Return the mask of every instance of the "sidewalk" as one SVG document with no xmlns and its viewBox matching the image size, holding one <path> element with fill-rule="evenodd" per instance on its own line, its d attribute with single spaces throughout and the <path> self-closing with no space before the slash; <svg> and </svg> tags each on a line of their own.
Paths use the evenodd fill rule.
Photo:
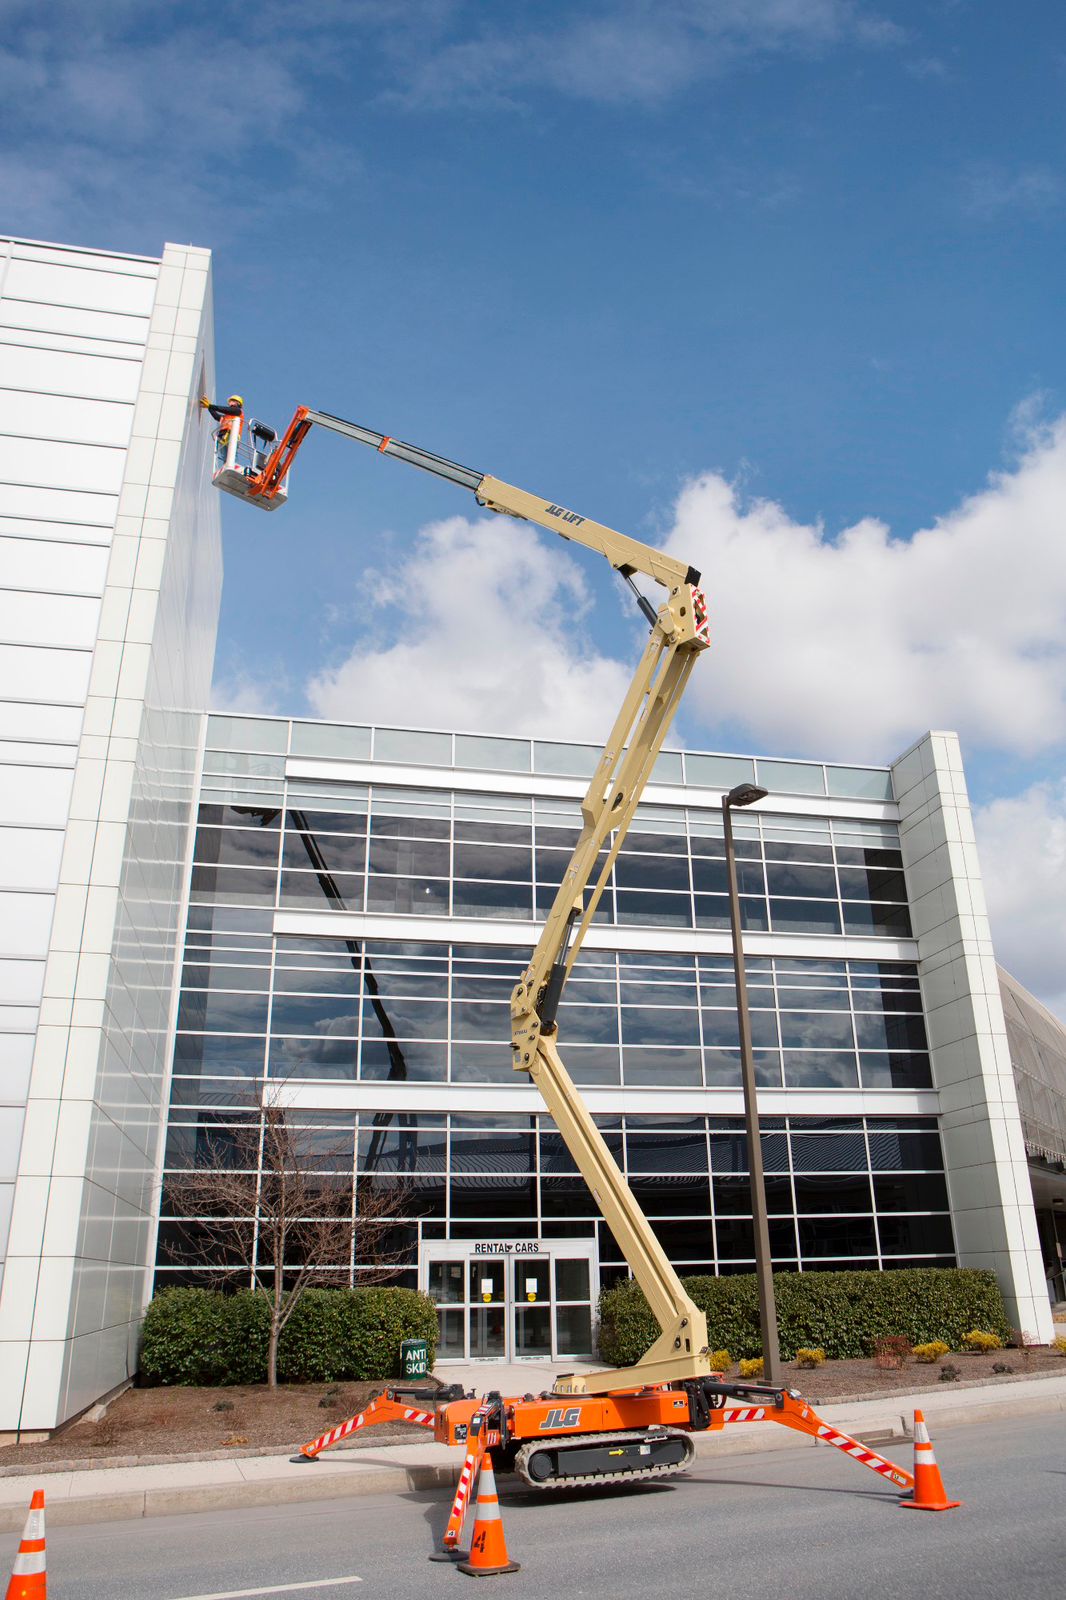
<svg viewBox="0 0 1066 1600">
<path fill-rule="evenodd" d="M 459 1451 L 426 1439 L 409 1444 L 333 1451 L 312 1464 L 296 1464 L 279 1455 L 73 1471 L 29 1470 L 0 1478 L 0 1532 L 21 1529 L 33 1487 L 45 1487 L 48 1519 L 54 1526 L 381 1493 L 452 1488 L 463 1461 Z M 997 1384 L 939 1390 L 823 1406 L 819 1414 L 825 1421 L 877 1446 L 897 1439 L 895 1452 L 901 1464 L 910 1467 L 909 1433 L 915 1406 L 922 1407 L 934 1437 L 939 1427 L 1066 1410 L 1066 1376 L 1047 1378 L 1012 1378 Z M 722 1435 L 696 1434 L 697 1456 L 705 1456 L 817 1447 L 814 1440 L 768 1423 L 731 1425 Z M 480 1367 L 476 1385 L 480 1393 L 498 1385 Z M 525 1368 L 519 1393 L 531 1391 L 529 1368 Z M 444 1381 L 464 1381 L 444 1368 Z"/>
</svg>

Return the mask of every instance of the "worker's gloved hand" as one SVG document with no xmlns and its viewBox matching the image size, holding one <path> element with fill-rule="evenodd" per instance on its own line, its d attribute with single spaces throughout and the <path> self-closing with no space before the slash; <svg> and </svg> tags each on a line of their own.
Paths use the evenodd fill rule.
<svg viewBox="0 0 1066 1600">
<path fill-rule="evenodd" d="M 201 396 L 199 402 L 201 407 L 206 409 L 210 407 L 210 402 L 207 396 Z"/>
</svg>

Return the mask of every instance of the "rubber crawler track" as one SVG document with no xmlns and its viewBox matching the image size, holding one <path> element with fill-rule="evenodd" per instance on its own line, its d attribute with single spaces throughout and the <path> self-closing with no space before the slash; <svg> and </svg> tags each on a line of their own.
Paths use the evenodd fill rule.
<svg viewBox="0 0 1066 1600">
<path fill-rule="evenodd" d="M 672 1429 L 654 1429 L 654 1435 L 683 1439 L 690 1447 L 690 1454 L 684 1462 L 611 1472 L 593 1473 L 537 1481 L 528 1474 L 528 1461 L 534 1454 L 547 1448 L 565 1451 L 570 1446 L 577 1447 L 595 1444 L 600 1446 L 631 1441 L 646 1441 L 649 1436 L 646 1430 L 566 1436 L 557 1440 L 533 1440 L 520 1447 L 515 1456 L 514 1470 L 531 1488 L 541 1491 L 568 1489 L 574 1487 L 636 1482 L 677 1474 L 686 1471 L 696 1452 L 688 1434 Z"/>
</svg>

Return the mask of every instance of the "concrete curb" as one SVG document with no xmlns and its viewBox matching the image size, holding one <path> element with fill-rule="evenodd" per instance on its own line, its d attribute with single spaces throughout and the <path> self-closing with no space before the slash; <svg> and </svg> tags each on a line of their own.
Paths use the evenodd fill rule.
<svg viewBox="0 0 1066 1600">
<path fill-rule="evenodd" d="M 461 1464 L 457 1452 L 454 1462 L 363 1465 L 356 1459 L 362 1452 L 346 1451 L 320 1473 L 253 1476 L 236 1481 L 207 1481 L 196 1484 L 153 1482 L 139 1487 L 132 1483 L 107 1493 L 71 1494 L 48 1494 L 47 1515 L 50 1525 L 61 1526 L 345 1498 L 363 1495 L 448 1490 L 457 1482 Z M 1066 1411 L 1066 1383 L 1045 1394 L 978 1399 L 976 1394 L 965 1403 L 953 1405 L 937 1394 L 937 1403 L 928 1407 L 932 1429 Z M 801 1434 L 753 1422 L 719 1435 L 696 1435 L 697 1461 L 704 1466 L 722 1457 L 816 1447 L 818 1441 Z M 907 1414 L 927 1396 L 911 1394 L 897 1397 L 902 1410 L 892 1411 L 890 1402 L 880 1401 L 881 1410 L 850 1417 L 834 1406 L 833 1424 L 874 1445 L 909 1444 L 910 1420 Z M 0 1532 L 20 1531 L 24 1523 L 30 1485 L 15 1495 L 16 1484 L 8 1478 L 0 1511 Z M 63 1479 L 71 1475 L 30 1469 L 18 1474 L 49 1490 L 49 1477 Z M 383 1446 L 383 1450 L 417 1450 L 417 1446 Z M 135 1476 L 138 1468 L 114 1469 Z M 204 1462 L 205 1467 L 219 1467 L 219 1462 Z M 258 1457 L 266 1465 L 277 1458 Z"/>
</svg>

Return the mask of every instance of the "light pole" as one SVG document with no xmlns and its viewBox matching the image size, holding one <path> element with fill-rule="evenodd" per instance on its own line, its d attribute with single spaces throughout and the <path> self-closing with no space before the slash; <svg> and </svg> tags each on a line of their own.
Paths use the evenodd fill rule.
<svg viewBox="0 0 1066 1600">
<path fill-rule="evenodd" d="M 740 907 L 731 816 L 731 808 L 750 805 L 765 798 L 769 791 L 752 783 L 742 783 L 723 796 L 722 805 L 729 893 L 733 959 L 738 1013 L 742 1080 L 747 1138 L 764 1369 L 763 1378 L 774 1385 L 782 1382 L 760 1134 L 742 935 Z"/>
</svg>

